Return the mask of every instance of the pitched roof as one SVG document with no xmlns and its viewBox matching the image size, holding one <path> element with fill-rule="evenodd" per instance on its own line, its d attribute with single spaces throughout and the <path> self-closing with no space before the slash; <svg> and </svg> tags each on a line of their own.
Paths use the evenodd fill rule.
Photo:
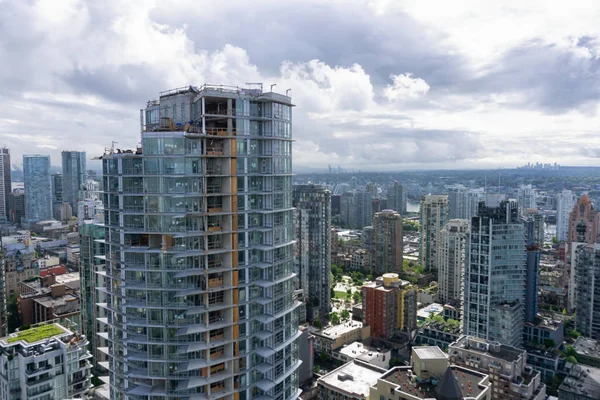
<svg viewBox="0 0 600 400">
<path fill-rule="evenodd" d="M 438 393 L 438 400 L 463 400 L 462 392 L 454 375 L 451 368 L 447 368 L 443 378 L 440 384 L 437 389 Z"/>
</svg>

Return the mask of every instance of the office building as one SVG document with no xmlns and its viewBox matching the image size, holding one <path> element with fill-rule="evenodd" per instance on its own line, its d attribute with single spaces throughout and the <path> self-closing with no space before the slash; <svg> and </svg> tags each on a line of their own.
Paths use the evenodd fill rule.
<svg viewBox="0 0 600 400">
<path fill-rule="evenodd" d="M 341 195 L 341 212 L 340 216 L 342 225 L 351 229 L 361 229 L 372 224 L 372 193 L 365 191 L 349 191 Z"/>
<path fill-rule="evenodd" d="M 468 246 L 469 224 L 469 220 L 459 219 L 452 219 L 441 229 L 437 242 L 438 248 L 436 252 L 438 269 L 439 301 L 444 304 L 453 300 L 461 300 L 462 277 L 466 258 L 466 250 Z"/>
<path fill-rule="evenodd" d="M 402 273 L 403 257 L 403 244 L 402 219 L 399 213 L 391 210 L 385 210 L 374 215 L 373 222 L 372 247 L 372 270 L 376 277 L 389 272 Z"/>
<path fill-rule="evenodd" d="M 38 325 L 0 339 L 0 398 L 8 400 L 27 399 L 66 399 L 81 398 L 91 388 L 91 365 L 89 361 L 91 356 L 87 349 L 88 342 L 85 336 L 75 333 L 61 325 L 55 323 Z"/>
<path fill-rule="evenodd" d="M 52 200 L 53 214 L 53 218 L 60 221 L 63 202 L 63 183 L 62 174 L 58 173 L 54 174 L 51 174 L 51 182 Z"/>
<path fill-rule="evenodd" d="M 294 243 L 296 272 L 300 278 L 301 288 L 305 293 L 308 320 L 312 321 L 323 317 L 330 312 L 331 260 L 331 192 L 323 187 L 312 185 L 295 185 L 293 189 L 293 202 L 298 223 L 295 227 L 296 233 L 296 243 Z M 306 216 L 304 221 L 302 216 Z"/>
<path fill-rule="evenodd" d="M 556 200 L 557 209 L 556 236 L 558 241 L 563 241 L 567 240 L 568 231 L 569 227 L 569 216 L 572 211 L 574 206 L 576 203 L 576 198 L 574 194 L 569 190 L 564 190 L 557 194 L 557 202 Z"/>
<path fill-rule="evenodd" d="M 417 326 L 417 288 L 408 282 L 399 279 L 398 274 L 388 273 L 376 279 L 374 282 L 369 282 L 362 286 L 362 292 L 363 324 L 371 326 L 371 337 L 391 338 L 396 334 L 402 332 L 408 333 L 414 331 Z"/>
<path fill-rule="evenodd" d="M 351 320 L 338 325 L 329 326 L 322 330 L 312 332 L 314 339 L 314 348 L 315 352 L 331 355 L 345 346 L 357 341 L 367 340 L 371 335 L 370 327 L 358 321 Z"/>
<path fill-rule="evenodd" d="M 437 272 L 437 258 L 436 254 L 437 248 L 437 239 L 440 231 L 449 220 L 449 213 L 448 196 L 444 195 L 427 195 L 422 198 L 420 202 L 420 245 L 419 262 L 426 272 Z"/>
<path fill-rule="evenodd" d="M 396 181 L 393 181 L 387 192 L 387 207 L 390 209 L 395 211 L 401 215 L 405 215 L 407 211 L 407 193 L 405 187 Z"/>
<path fill-rule="evenodd" d="M 20 189 L 15 189 L 13 192 L 8 194 L 8 204 L 9 222 L 13 224 L 20 224 L 25 216 L 25 195 L 24 190 Z"/>
<path fill-rule="evenodd" d="M 43 220 L 51 220 L 53 216 L 52 209 L 51 179 L 50 176 L 50 157 L 42 155 L 23 155 L 23 162 L 24 183 L 25 195 L 25 219 L 27 223 L 32 223 Z"/>
<path fill-rule="evenodd" d="M 5 147 L 0 148 L 0 221 L 9 221 L 9 196 L 12 191 L 11 162 L 9 149 Z"/>
<path fill-rule="evenodd" d="M 495 342 L 468 336 L 461 336 L 458 340 L 450 345 L 448 351 L 450 363 L 485 373 L 489 373 L 492 384 L 491 400 L 544 400 L 546 396 L 546 387 L 541 381 L 541 373 L 527 364 L 527 351 Z"/>
<path fill-rule="evenodd" d="M 522 332 L 524 320 L 524 311 L 526 280 L 526 266 L 527 258 L 524 239 L 524 227 L 519 218 L 517 204 L 513 202 L 503 201 L 497 208 L 480 205 L 479 216 L 472 218 L 470 240 L 467 250 L 467 263 L 465 267 L 463 314 L 465 334 L 512 346 L 519 347 L 522 343 Z"/>
<path fill-rule="evenodd" d="M 491 396 L 491 387 L 490 378 L 487 374 L 457 365 L 450 365 L 446 354 L 439 347 L 431 346 L 417 346 L 412 348 L 410 366 L 394 367 L 378 378 L 376 384 L 370 386 L 370 399 L 374 400 L 381 399 L 406 400 L 488 400 Z"/>
<path fill-rule="evenodd" d="M 536 198 L 536 191 L 532 187 L 532 185 L 522 185 L 517 191 L 517 199 L 519 210 L 521 215 L 525 214 L 526 210 L 530 209 L 534 209 L 537 207 Z"/>
<path fill-rule="evenodd" d="M 291 97 L 255 89 L 205 85 L 199 88 L 187 87 L 161 93 L 158 100 L 150 101 L 141 113 L 143 122 L 140 148 L 133 150 L 108 149 L 102 157 L 105 217 L 106 293 L 107 332 L 110 379 L 111 399 L 137 400 L 142 398 L 163 399 L 223 398 L 244 400 L 258 398 L 296 399 L 300 393 L 298 382 L 298 302 L 293 299 L 293 225 L 291 151 Z"/>
<path fill-rule="evenodd" d="M 86 152 L 70 151 L 62 151 L 62 173 L 63 201 L 69 203 L 74 213 L 78 211 L 77 203 L 79 199 L 79 191 L 84 189 L 87 181 L 86 162 Z"/>
<path fill-rule="evenodd" d="M 600 244 L 587 244 L 577 247 L 574 263 L 575 265 L 576 290 L 575 301 L 576 311 L 576 330 L 581 333 L 584 337 L 600 340 L 600 315 L 597 314 L 600 309 Z"/>
<path fill-rule="evenodd" d="M 90 340 L 90 346 L 93 356 L 94 367 L 98 371 L 101 362 L 107 361 L 107 355 L 99 349 L 108 347 L 106 339 L 98 334 L 106 331 L 106 310 L 97 304 L 106 303 L 106 285 L 104 260 L 105 256 L 105 246 L 103 240 L 105 236 L 105 230 L 103 225 L 104 217 L 100 215 L 101 219 L 84 220 L 79 226 L 80 249 L 79 268 L 81 287 L 81 297 L 82 305 L 81 309 L 82 321 L 82 331 Z"/>
</svg>

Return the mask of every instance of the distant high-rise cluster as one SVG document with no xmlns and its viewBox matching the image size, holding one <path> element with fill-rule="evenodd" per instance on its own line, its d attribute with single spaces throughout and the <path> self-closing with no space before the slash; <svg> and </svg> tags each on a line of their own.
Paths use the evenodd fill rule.
<svg viewBox="0 0 600 400">
<path fill-rule="evenodd" d="M 558 241 L 566 241 L 568 233 L 569 227 L 569 216 L 572 211 L 576 201 L 575 195 L 569 190 L 564 190 L 557 194 L 557 199 L 556 204 L 557 208 L 556 229 L 556 236 Z"/>
<path fill-rule="evenodd" d="M 9 150 L 5 147 L 0 149 L 0 222 L 5 222 L 10 220 L 9 209 L 9 196 L 12 191 L 11 166 L 10 155 Z"/>
<path fill-rule="evenodd" d="M 349 191 L 341 195 L 341 213 L 340 213 L 342 225 L 352 229 L 361 229 L 372 224 L 372 193 L 367 191 Z"/>
<path fill-rule="evenodd" d="M 468 244 L 470 221 L 462 219 L 452 219 L 440 230 L 437 242 L 438 248 L 436 252 L 438 271 L 439 301 L 445 303 L 455 300 L 461 301 L 462 277 Z"/>
<path fill-rule="evenodd" d="M 29 222 L 35 222 L 43 220 L 51 220 L 53 216 L 52 209 L 50 166 L 50 157 L 45 155 L 23 155 L 23 164 L 25 195 L 25 219 Z"/>
<path fill-rule="evenodd" d="M 387 194 L 387 208 L 388 208 L 397 212 L 401 215 L 405 215 L 407 211 L 407 195 L 406 188 L 395 180 L 388 189 Z"/>
</svg>

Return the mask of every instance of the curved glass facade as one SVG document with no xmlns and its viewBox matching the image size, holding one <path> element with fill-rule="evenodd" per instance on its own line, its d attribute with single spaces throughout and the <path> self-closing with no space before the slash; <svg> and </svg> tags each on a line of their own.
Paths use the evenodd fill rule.
<svg viewBox="0 0 600 400">
<path fill-rule="evenodd" d="M 296 340 L 298 336 L 298 304 L 293 298 L 293 244 L 291 168 L 291 106 L 289 97 L 249 90 L 208 87 L 189 88 L 164 93 L 142 112 L 142 147 L 135 152 L 109 152 L 103 157 L 106 253 L 106 301 L 112 398 L 118 399 L 202 399 L 206 398 L 255 399 L 293 399 L 299 396 L 297 371 L 299 364 Z"/>
</svg>

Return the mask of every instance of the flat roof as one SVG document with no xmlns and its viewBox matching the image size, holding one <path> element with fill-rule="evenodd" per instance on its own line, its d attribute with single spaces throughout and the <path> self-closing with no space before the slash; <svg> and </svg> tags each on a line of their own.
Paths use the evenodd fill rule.
<svg viewBox="0 0 600 400">
<path fill-rule="evenodd" d="M 449 353 L 452 354 L 453 348 L 462 349 L 475 353 L 498 358 L 505 360 L 503 361 L 514 362 L 524 355 L 526 351 L 502 344 L 490 342 L 486 340 L 467 336 L 462 336 L 450 345 Z"/>
<path fill-rule="evenodd" d="M 357 329 L 361 329 L 363 325 L 362 322 L 356 321 L 350 321 L 342 324 L 328 327 L 319 332 L 315 332 L 317 335 L 334 339 L 343 334 L 348 333 Z"/>
<path fill-rule="evenodd" d="M 595 340 L 583 337 L 579 337 L 573 345 L 574 349 L 583 356 L 600 358 L 600 344 Z"/>
<path fill-rule="evenodd" d="M 346 393 L 351 396 L 367 398 L 370 392 L 370 387 L 376 384 L 379 377 L 381 377 L 385 370 L 372 366 L 369 366 L 365 364 L 353 362 L 349 362 L 319 379 L 318 382 L 324 384 L 328 387 L 332 388 L 339 392 Z"/>
<path fill-rule="evenodd" d="M 0 340 L 6 344 L 12 344 L 21 341 L 27 344 L 32 344 L 49 339 L 54 337 L 72 333 L 58 324 L 49 324 L 30 328 L 14 333 Z"/>
<path fill-rule="evenodd" d="M 559 394 L 561 391 L 583 395 L 589 398 L 597 398 L 595 397 L 600 391 L 600 369 L 585 365 L 574 365 L 569 372 L 568 376 L 563 381 L 559 388 Z"/>
<path fill-rule="evenodd" d="M 411 367 L 395 367 L 384 375 L 380 379 L 399 386 L 401 391 L 410 393 L 413 396 L 424 399 L 438 398 L 437 389 L 443 377 L 439 377 L 438 381 L 427 380 L 422 382 L 416 379 Z M 461 367 L 457 366 L 448 366 L 457 382 L 462 394 L 462 398 L 477 398 L 485 389 L 478 386 L 478 384 L 485 376 L 484 374 Z"/>
<path fill-rule="evenodd" d="M 421 360 L 436 359 L 442 359 L 447 360 L 447 354 L 442 351 L 439 347 L 435 346 L 417 346 L 412 348 L 415 353 Z"/>
</svg>

